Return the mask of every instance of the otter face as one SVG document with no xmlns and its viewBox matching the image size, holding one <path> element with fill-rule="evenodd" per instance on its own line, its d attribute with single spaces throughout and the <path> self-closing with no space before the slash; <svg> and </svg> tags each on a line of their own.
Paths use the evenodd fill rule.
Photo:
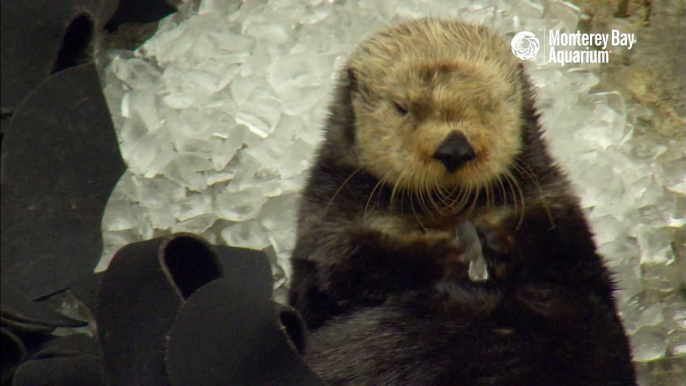
<svg viewBox="0 0 686 386">
<path fill-rule="evenodd" d="M 508 47 L 495 37 L 474 27 L 448 22 L 420 21 L 410 25 L 402 25 L 365 42 L 352 57 L 348 67 L 352 76 L 352 103 L 355 116 L 355 145 L 360 165 L 390 184 L 422 194 L 433 192 L 445 194 L 459 190 L 484 188 L 506 177 L 521 148 L 521 101 L 517 73 L 517 62 L 513 60 Z M 507 53 L 496 57 L 489 50 Z"/>
</svg>

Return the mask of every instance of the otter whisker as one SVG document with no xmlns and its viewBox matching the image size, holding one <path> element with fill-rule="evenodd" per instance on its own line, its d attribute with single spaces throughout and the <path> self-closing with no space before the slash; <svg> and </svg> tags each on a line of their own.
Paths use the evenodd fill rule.
<svg viewBox="0 0 686 386">
<path fill-rule="evenodd" d="M 408 181 L 405 181 L 406 177 L 406 173 L 404 172 L 401 177 L 402 177 L 400 181 L 402 182 L 400 194 L 400 209 L 403 214 L 404 212 L 404 199 L 406 195 L 410 194 Z"/>
<path fill-rule="evenodd" d="M 407 170 L 401 170 L 398 178 L 392 189 L 391 196 L 390 209 L 389 213 L 393 216 L 393 209 L 395 205 L 397 200 L 396 195 L 400 194 L 400 199 L 399 210 L 401 214 L 403 210 L 402 204 L 404 187 L 405 181 L 405 177 L 408 172 Z M 393 170 L 395 173 L 395 166 Z"/>
<path fill-rule="evenodd" d="M 404 177 L 405 171 L 402 171 L 399 177 L 397 182 L 393 185 L 393 187 L 390 198 L 389 212 L 392 217 L 393 215 L 393 210 L 395 202 L 396 193 L 397 193 L 399 189 L 399 185 L 401 184 Z M 400 187 L 401 191 L 402 187 Z"/>
<path fill-rule="evenodd" d="M 339 187 L 329 201 L 326 206 L 324 210 L 325 214 L 327 212 L 330 206 L 333 202 L 344 186 L 348 181 L 350 181 L 353 176 L 363 168 L 359 167 L 349 175 Z"/>
<path fill-rule="evenodd" d="M 427 205 L 426 204 L 426 199 L 424 196 L 425 190 L 425 186 L 422 175 L 419 175 L 417 179 L 418 179 L 418 185 L 416 185 L 418 188 L 419 200 L 420 204 L 420 208 L 424 214 L 428 214 L 430 211 Z"/>
<path fill-rule="evenodd" d="M 447 192 L 441 187 L 438 181 L 438 177 L 434 175 L 434 185 L 435 187 L 433 191 L 437 196 L 438 200 L 439 200 L 445 213 L 445 208 L 449 209 L 451 203 L 450 198 L 450 197 L 446 195 Z"/>
<path fill-rule="evenodd" d="M 444 214 L 443 208 L 436 201 L 434 197 L 434 189 L 428 184 L 429 176 L 427 176 L 424 186 L 428 200 L 431 205 L 432 206 L 434 211 L 440 215 Z M 433 178 L 434 184 L 437 184 L 437 181 L 435 177 Z"/>
<path fill-rule="evenodd" d="M 507 195 L 506 190 L 503 184 L 502 179 L 503 175 L 499 175 L 497 181 L 500 186 L 501 191 L 503 199 L 503 206 L 507 207 L 508 205 Z"/>
<path fill-rule="evenodd" d="M 368 207 L 378 187 L 383 184 L 388 176 L 388 173 L 382 177 L 377 183 L 371 192 L 365 206 L 363 213 L 363 220 L 364 218 L 365 220 Z"/>
<path fill-rule="evenodd" d="M 458 213 L 462 211 L 465 207 L 469 199 L 469 197 L 471 197 L 473 193 L 471 184 L 468 184 L 465 189 L 462 190 L 460 195 L 457 197 L 459 200 L 458 202 L 456 198 L 456 201 L 457 205 L 455 208 L 455 212 Z"/>
<path fill-rule="evenodd" d="M 518 192 L 519 193 L 521 206 L 520 211 L 521 209 L 520 219 L 515 229 L 515 230 L 519 230 L 520 229 L 523 222 L 525 211 L 525 202 L 524 195 L 520 187 L 518 182 L 512 174 L 508 170 L 507 175 L 509 176 Z"/>
<path fill-rule="evenodd" d="M 428 229 L 424 226 L 419 217 L 414 207 L 414 204 L 412 198 L 414 194 L 410 191 L 409 193 L 410 199 L 410 205 L 415 218 L 424 231 L 428 231 Z M 417 186 L 415 185 L 414 184 L 416 179 L 416 175 L 415 174 L 410 182 L 411 186 Z"/>
<path fill-rule="evenodd" d="M 471 214 L 473 213 L 477 205 L 481 190 L 482 189 L 475 188 L 475 193 L 474 195 L 471 203 L 468 210 L 468 213 Z M 470 185 L 470 191 L 471 189 L 471 183 Z"/>
<path fill-rule="evenodd" d="M 491 209 L 492 205 L 491 204 L 491 185 L 489 184 L 487 184 L 484 189 L 486 197 L 486 209 L 487 211 Z"/>
<path fill-rule="evenodd" d="M 524 160 L 517 156 L 513 165 L 518 171 L 522 172 L 526 172 L 530 178 L 536 186 L 543 205 L 545 209 L 549 219 L 552 228 L 556 227 L 555 226 L 554 218 L 550 210 L 550 207 L 547 201 L 546 196 L 540 183 L 536 175 L 532 169 L 528 165 Z"/>
<path fill-rule="evenodd" d="M 510 176 L 507 173 L 503 175 L 510 189 L 510 191 L 512 195 L 514 209 L 515 213 L 522 209 L 518 207 L 517 193 L 516 195 L 516 193 Z"/>
</svg>

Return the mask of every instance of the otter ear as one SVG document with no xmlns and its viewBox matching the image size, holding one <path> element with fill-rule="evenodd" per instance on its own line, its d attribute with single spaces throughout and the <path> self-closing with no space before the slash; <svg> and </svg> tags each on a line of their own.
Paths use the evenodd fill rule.
<svg viewBox="0 0 686 386">
<path fill-rule="evenodd" d="M 353 69 L 349 68 L 348 68 L 346 72 L 348 83 L 351 90 L 352 91 L 358 91 L 357 77 Z"/>
<path fill-rule="evenodd" d="M 352 93 L 356 93 L 363 97 L 367 101 L 369 97 L 369 92 L 367 87 L 360 81 L 357 73 L 351 68 L 347 68 L 346 75 L 349 88 Z"/>
</svg>

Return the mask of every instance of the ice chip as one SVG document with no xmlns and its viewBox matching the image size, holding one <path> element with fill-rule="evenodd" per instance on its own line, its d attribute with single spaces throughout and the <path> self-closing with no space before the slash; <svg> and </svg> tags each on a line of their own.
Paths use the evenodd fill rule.
<svg viewBox="0 0 686 386">
<path fill-rule="evenodd" d="M 160 72 L 153 65 L 142 59 L 136 58 L 124 59 L 118 56 L 110 64 L 110 70 L 123 82 L 132 89 L 137 90 L 152 88 L 159 84 L 160 80 Z"/>
<path fill-rule="evenodd" d="M 297 191 L 301 189 L 304 184 L 301 177 L 297 176 L 295 178 L 283 179 L 275 180 L 264 183 L 260 185 L 261 190 L 262 194 L 266 197 L 274 197 Z"/>
<path fill-rule="evenodd" d="M 686 356 L 686 331 L 678 330 L 673 330 L 667 335 L 666 340 L 669 354 L 673 356 Z"/>
<path fill-rule="evenodd" d="M 643 327 L 635 332 L 630 338 L 633 356 L 634 360 L 640 362 L 654 360 L 663 357 L 666 351 L 666 343 L 664 337 L 659 328 L 653 327 Z"/>
<path fill-rule="evenodd" d="M 160 173 L 168 178 L 181 184 L 192 191 L 201 192 L 207 187 L 207 177 L 201 172 L 213 169 L 212 161 L 190 154 L 185 154 L 175 157 Z"/>
<path fill-rule="evenodd" d="M 163 208 L 151 209 L 150 208 L 148 212 L 151 220 L 152 226 L 156 229 L 165 230 L 171 228 L 177 221 L 174 216 L 170 207 L 165 207 Z"/>
<path fill-rule="evenodd" d="M 218 218 L 213 214 L 205 214 L 193 217 L 175 224 L 171 227 L 171 231 L 175 233 L 178 232 L 187 232 L 196 234 L 200 234 L 208 230 L 215 222 Z"/>
<path fill-rule="evenodd" d="M 193 194 L 172 204 L 172 211 L 176 220 L 183 221 L 212 213 L 212 206 L 211 197 L 199 194 Z"/>
<path fill-rule="evenodd" d="M 470 260 L 468 275 L 471 280 L 477 282 L 485 281 L 489 279 L 489 274 L 485 259 L 482 252 L 481 243 L 474 226 L 470 221 L 464 221 L 457 227 L 457 238 L 459 242 L 465 249 L 464 255 Z"/>
<path fill-rule="evenodd" d="M 307 24 L 314 24 L 319 22 L 325 18 L 330 15 L 333 9 L 333 6 L 327 2 L 319 5 L 319 6 L 310 9 L 310 11 L 305 13 L 300 19 L 302 23 Z"/>
<path fill-rule="evenodd" d="M 216 139 L 212 148 L 211 158 L 214 165 L 215 170 L 219 171 L 224 169 L 233 158 L 239 149 L 243 146 L 243 142 L 246 135 L 244 128 L 240 126 L 233 129 L 226 139 Z"/>
<path fill-rule="evenodd" d="M 129 167 L 134 173 L 141 174 L 151 177 L 156 174 L 170 162 L 174 155 L 173 149 L 167 132 L 161 131 L 157 131 L 159 132 L 146 134 L 134 141 L 122 141 L 120 146 L 123 157 Z"/>
<path fill-rule="evenodd" d="M 288 93 L 303 87 L 317 87 L 322 85 L 331 69 L 325 70 L 322 65 L 325 60 L 318 55 L 311 53 L 304 53 L 295 55 L 288 55 L 280 58 L 273 62 L 268 68 L 268 78 L 269 82 L 276 92 L 281 96 L 288 96 Z"/>
<path fill-rule="evenodd" d="M 300 139 L 296 139 L 293 144 L 280 159 L 280 164 L 278 168 L 280 175 L 284 178 L 288 178 L 302 173 L 309 167 L 313 154 L 313 148 L 302 140 Z"/>
<path fill-rule="evenodd" d="M 562 1 L 552 0 L 549 4 L 544 16 L 559 21 L 558 28 L 565 31 L 563 32 L 576 32 L 578 23 L 583 13 L 582 9 L 575 5 L 567 2 Z"/>
<path fill-rule="evenodd" d="M 282 229 L 293 229 L 296 224 L 296 211 L 298 207 L 298 199 L 296 194 L 287 194 L 272 198 L 264 205 L 260 213 L 260 219 L 262 224 L 265 229 L 271 232 L 278 231 Z"/>
<path fill-rule="evenodd" d="M 268 247 L 270 244 L 266 234 L 257 221 L 252 220 L 249 221 L 233 224 L 227 227 L 221 232 L 221 236 L 228 246 L 232 246 L 258 250 L 262 250 Z"/>
<path fill-rule="evenodd" d="M 258 88 L 266 89 L 268 87 L 264 79 L 251 75 L 251 76 L 236 78 L 231 82 L 230 87 L 231 95 L 238 104 L 243 104 L 248 98 L 255 89 Z"/>
<path fill-rule="evenodd" d="M 109 231 L 123 231 L 133 229 L 138 226 L 138 217 L 140 213 L 140 208 L 125 200 L 109 200 L 103 215 L 103 229 Z"/>
<path fill-rule="evenodd" d="M 290 29 L 279 23 L 267 23 L 263 24 L 253 24 L 247 27 L 245 31 L 245 34 L 253 37 L 263 44 L 280 45 L 287 43 L 290 38 Z"/>
<path fill-rule="evenodd" d="M 162 122 L 158 112 L 159 107 L 157 103 L 157 96 L 154 90 L 150 89 L 144 89 L 146 90 L 131 91 L 129 94 L 131 108 L 136 112 L 143 122 L 149 132 L 153 132 L 159 128 Z"/>
<path fill-rule="evenodd" d="M 641 264 L 669 264 L 674 261 L 675 256 L 669 229 L 654 228 L 650 226 L 640 224 L 634 228 L 640 249 L 641 257 Z"/>
<path fill-rule="evenodd" d="M 164 103 L 171 108 L 178 109 L 182 109 L 199 105 L 208 101 L 212 95 L 217 90 L 220 80 L 216 75 L 203 71 L 187 70 L 178 69 L 174 67 L 169 67 L 165 71 L 162 77 L 169 95 L 163 98 Z"/>
<path fill-rule="evenodd" d="M 168 208 L 169 204 L 175 201 L 178 201 L 186 197 L 186 193 L 185 188 L 178 183 L 162 177 L 146 178 L 143 176 L 137 175 L 132 178 L 140 198 L 140 204 L 149 209 L 153 209 Z"/>
<path fill-rule="evenodd" d="M 274 129 L 280 117 L 282 110 L 282 105 L 272 94 L 260 89 L 255 89 L 241 107 L 236 117 L 236 122 L 244 125 L 248 127 L 250 131 L 265 139 Z"/>
<path fill-rule="evenodd" d="M 209 14 L 214 14 L 227 15 L 237 10 L 240 6 L 241 2 L 239 1 L 213 0 L 203 0 L 200 4 L 198 11 L 198 15 Z"/>
<path fill-rule="evenodd" d="M 249 189 L 232 193 L 227 191 L 218 191 L 215 200 L 215 213 L 220 217 L 227 220 L 235 222 L 245 221 L 255 218 L 264 204 L 267 200 L 258 189 Z"/>
</svg>

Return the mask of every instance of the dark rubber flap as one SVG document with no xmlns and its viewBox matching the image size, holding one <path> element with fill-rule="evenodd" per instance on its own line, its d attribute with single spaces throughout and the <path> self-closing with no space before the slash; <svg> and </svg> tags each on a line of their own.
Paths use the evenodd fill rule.
<svg viewBox="0 0 686 386">
<path fill-rule="evenodd" d="M 9 325 L 15 328 L 28 331 L 39 331 L 48 332 L 57 327 L 79 327 L 87 325 L 85 322 L 73 319 L 53 311 L 44 304 L 32 301 L 23 295 L 18 289 L 11 285 L 8 278 L 3 278 L 0 282 L 0 301 L 3 324 Z"/>
<path fill-rule="evenodd" d="M 71 280 L 89 275 L 99 261 L 102 250 L 101 221 L 105 206 L 113 188 L 125 170 L 125 166 L 121 158 L 109 111 L 93 63 L 63 71 L 49 78 L 32 93 L 13 116 L 2 144 L 2 217 L 2 239 L 1 248 L 3 276 L 11 277 L 14 285 L 30 299 L 47 296 L 67 288 Z"/>
<path fill-rule="evenodd" d="M 166 361 L 170 380 L 173 386 L 198 385 L 210 386 L 217 385 L 265 385 L 302 386 L 323 384 L 310 370 L 297 352 L 295 344 L 291 343 L 286 328 L 279 321 L 280 308 L 268 298 L 258 296 L 252 291 L 228 279 L 216 280 L 197 290 L 182 306 L 170 333 Z M 290 326 L 291 330 L 298 327 Z"/>
<path fill-rule="evenodd" d="M 104 384 L 102 365 L 102 359 L 100 355 L 97 341 L 89 336 L 78 334 L 51 340 L 45 343 L 29 360 L 18 367 L 13 378 L 12 386 L 46 386 L 59 385 L 82 386 L 96 386 Z"/>
<path fill-rule="evenodd" d="M 221 277 L 221 267 L 214 251 L 202 240 L 194 236 L 181 234 L 127 245 L 117 252 L 103 278 L 99 293 L 96 314 L 99 334 L 104 354 L 106 379 L 110 385 L 161 385 L 168 384 L 164 362 L 164 352 L 166 337 L 178 310 L 185 298 L 207 283 Z"/>
</svg>

